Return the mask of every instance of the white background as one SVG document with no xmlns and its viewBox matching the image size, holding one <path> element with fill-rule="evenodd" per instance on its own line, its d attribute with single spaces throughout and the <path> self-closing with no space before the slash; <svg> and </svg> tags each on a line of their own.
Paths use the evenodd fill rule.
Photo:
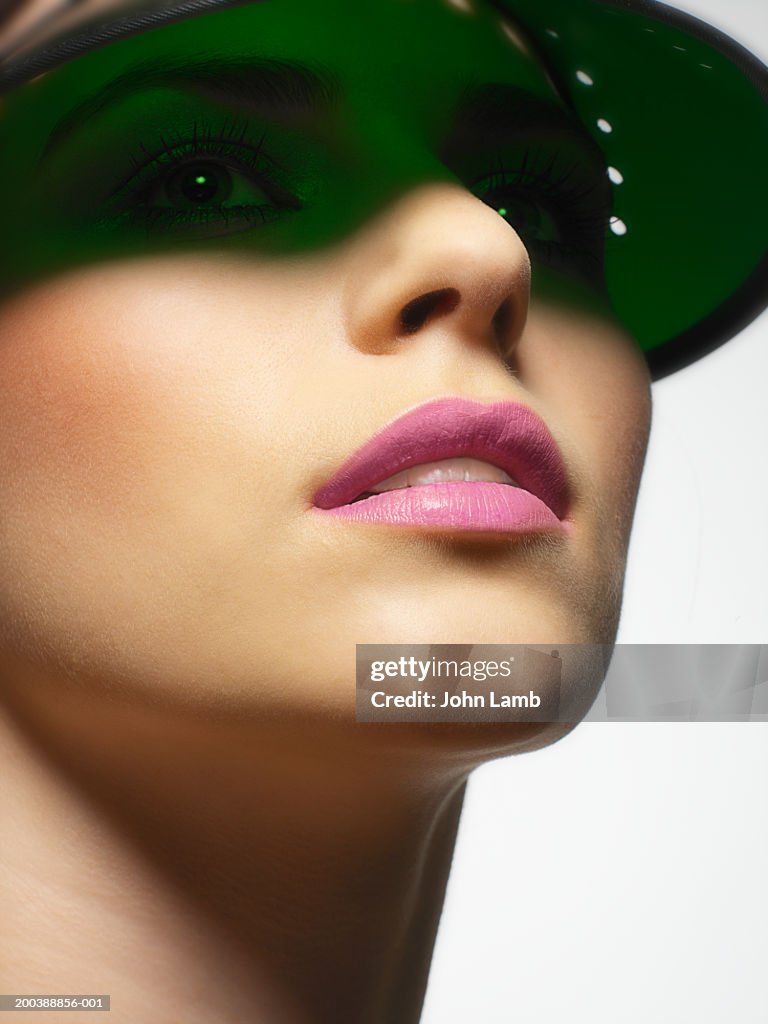
<svg viewBox="0 0 768 1024">
<path fill-rule="evenodd" d="M 421 1024 L 768 1024 L 768 723 L 699 723 L 586 723 L 559 743 L 534 754 L 497 761 L 475 773 L 470 784 Z M 619 641 L 638 643 L 759 643 L 768 641 L 768 482 L 768 314 L 697 365 L 654 385 L 654 423 L 632 541 Z M 768 2 L 762 0 L 682 0 L 675 5 L 721 28 L 768 61 Z M 661 535 L 658 526 L 662 506 L 668 526 Z"/>
</svg>

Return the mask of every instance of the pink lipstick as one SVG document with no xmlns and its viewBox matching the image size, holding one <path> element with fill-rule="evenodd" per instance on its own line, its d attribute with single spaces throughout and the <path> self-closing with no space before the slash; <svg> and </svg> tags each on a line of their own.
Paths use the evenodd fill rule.
<svg viewBox="0 0 768 1024">
<path fill-rule="evenodd" d="M 554 440 L 539 416 L 526 406 L 507 402 L 485 403 L 455 398 L 440 398 L 413 409 L 382 429 L 346 460 L 339 470 L 313 497 L 317 512 L 359 522 L 460 531 L 516 533 L 563 530 L 567 499 L 567 480 L 562 458 Z"/>
</svg>

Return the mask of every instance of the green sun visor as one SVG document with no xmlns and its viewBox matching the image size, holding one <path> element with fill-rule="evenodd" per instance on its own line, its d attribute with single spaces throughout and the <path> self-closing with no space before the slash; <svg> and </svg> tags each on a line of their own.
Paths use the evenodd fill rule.
<svg viewBox="0 0 768 1024">
<path fill-rule="evenodd" d="M 618 314 L 646 353 L 658 377 L 685 365 L 735 334 L 765 307 L 768 293 L 768 203 L 765 185 L 768 174 L 768 79 L 765 67 L 730 39 L 701 22 L 659 4 L 516 0 L 514 7 L 534 35 L 542 53 L 584 123 L 604 150 L 614 188 L 613 217 L 607 244 L 607 286 Z"/>
<path fill-rule="evenodd" d="M 484 0 L 443 2 L 470 29 L 473 7 L 484 7 L 486 17 L 503 13 L 518 30 L 519 51 L 536 64 L 565 109 L 577 117 L 586 139 L 601 152 L 607 202 L 603 276 L 612 308 L 645 353 L 655 379 L 683 367 L 734 335 L 761 312 L 768 300 L 768 207 L 765 184 L 768 173 L 768 71 L 754 56 L 714 28 L 662 4 L 638 0 Z M 89 13 L 89 4 L 64 4 L 58 15 L 22 28 L 0 52 L 0 91 L 10 99 L 15 91 L 84 55 L 180 22 L 216 14 L 217 9 L 280 4 L 281 0 L 256 0 L 250 4 L 228 0 L 165 1 L 139 7 L 109 3 L 107 14 Z M 215 170 L 198 162 L 177 188 L 215 188 Z M 441 0 L 385 0 L 391 6 L 437 5 Z M 397 54 L 392 55 L 392 75 L 400 74 Z M 351 21 L 360 5 L 349 2 Z"/>
</svg>

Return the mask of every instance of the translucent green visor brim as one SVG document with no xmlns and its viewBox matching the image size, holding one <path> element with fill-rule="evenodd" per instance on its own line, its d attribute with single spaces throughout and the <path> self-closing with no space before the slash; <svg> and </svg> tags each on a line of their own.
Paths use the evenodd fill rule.
<svg viewBox="0 0 768 1024">
<path fill-rule="evenodd" d="M 562 95 L 604 152 L 615 199 L 607 244 L 606 273 L 609 297 L 620 319 L 645 354 L 655 380 L 689 364 L 733 336 L 762 311 L 768 302 L 768 203 L 764 197 L 768 165 L 768 71 L 753 55 L 707 24 L 649 0 L 492 0 L 492 4 L 525 27 L 527 42 L 536 50 Z M 0 67 L 0 90 L 11 89 L 96 47 L 177 20 L 202 15 L 220 7 L 237 5 L 231 0 L 187 0 L 183 3 L 160 2 L 82 26 L 29 55 L 8 60 Z"/>
</svg>

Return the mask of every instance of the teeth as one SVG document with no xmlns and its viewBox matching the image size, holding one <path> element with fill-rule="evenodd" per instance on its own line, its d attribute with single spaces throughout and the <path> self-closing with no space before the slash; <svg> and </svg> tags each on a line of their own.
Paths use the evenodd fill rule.
<svg viewBox="0 0 768 1024">
<path fill-rule="evenodd" d="M 502 483 L 518 487 L 521 486 L 501 469 L 486 462 L 473 458 L 457 457 L 414 466 L 400 472 L 370 487 L 368 493 L 379 493 L 392 490 L 439 482 L 454 481 L 484 481 Z"/>
</svg>

